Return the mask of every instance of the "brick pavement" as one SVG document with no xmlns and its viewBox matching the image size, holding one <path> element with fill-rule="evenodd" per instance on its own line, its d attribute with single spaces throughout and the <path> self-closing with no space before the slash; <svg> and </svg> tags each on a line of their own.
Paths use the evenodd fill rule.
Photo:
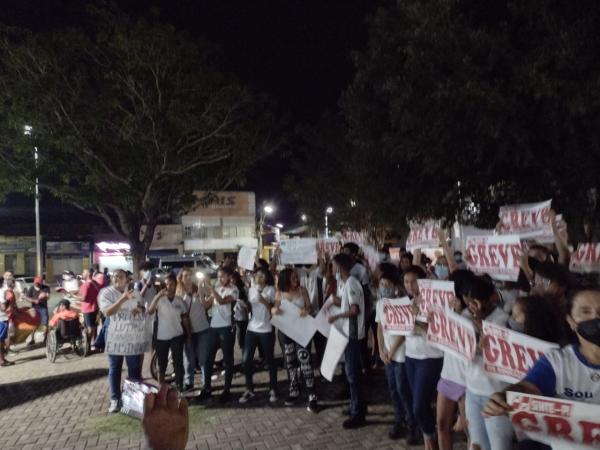
<svg viewBox="0 0 600 450">
<path fill-rule="evenodd" d="M 43 348 L 21 352 L 11 357 L 17 363 L 14 367 L 0 369 L 0 449 L 57 449 L 65 450 L 86 449 L 144 449 L 140 423 L 124 416 L 108 414 L 107 356 L 100 354 L 81 359 L 74 356 L 60 356 L 54 365 L 45 360 Z M 257 399 L 246 406 L 241 406 L 236 402 L 243 391 L 243 377 L 235 376 L 231 402 L 222 406 L 214 400 L 207 406 L 191 406 L 190 411 L 190 426 L 189 449 L 385 449 L 405 449 L 404 441 L 392 442 L 386 437 L 393 420 L 393 413 L 386 394 L 384 374 L 380 373 L 368 380 L 369 413 L 367 426 L 357 430 L 341 430 L 341 410 L 348 405 L 347 400 L 339 400 L 342 388 L 340 383 L 319 382 L 318 391 L 322 409 L 317 415 L 306 411 L 304 402 L 294 407 L 285 407 L 281 400 L 279 405 L 269 406 L 267 399 L 267 376 L 264 371 L 254 376 L 257 383 Z M 284 370 L 278 372 L 280 398 L 285 394 L 286 378 Z M 220 381 L 214 384 L 218 394 Z M 462 442 L 454 448 L 464 449 Z"/>
</svg>

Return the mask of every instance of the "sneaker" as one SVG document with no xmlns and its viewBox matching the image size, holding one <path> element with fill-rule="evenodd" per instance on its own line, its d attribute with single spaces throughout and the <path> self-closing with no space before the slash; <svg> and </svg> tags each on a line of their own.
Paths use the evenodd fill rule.
<svg viewBox="0 0 600 450">
<path fill-rule="evenodd" d="M 215 381 L 218 380 L 218 376 L 219 375 L 215 374 L 211 376 L 211 381 Z"/>
<path fill-rule="evenodd" d="M 342 410 L 342 415 L 350 417 L 351 415 L 351 407 L 349 407 Z M 368 413 L 368 408 L 365 402 L 363 409 L 363 416 L 366 416 Z"/>
<path fill-rule="evenodd" d="M 212 395 L 211 392 L 204 389 L 203 389 L 199 395 L 196 398 L 197 401 L 205 401 L 211 398 Z"/>
<path fill-rule="evenodd" d="M 226 372 L 225 370 L 222 370 L 220 374 L 221 376 L 225 376 Z"/>
<path fill-rule="evenodd" d="M 119 412 L 120 409 L 119 400 L 110 400 L 110 405 L 108 411 L 110 413 L 115 413 Z"/>
<path fill-rule="evenodd" d="M 252 391 L 248 390 L 246 390 L 240 398 L 239 401 L 240 404 L 244 404 L 251 400 L 251 399 L 255 397 L 255 395 Z"/>
<path fill-rule="evenodd" d="M 224 390 L 219 396 L 219 401 L 222 403 L 226 403 L 230 398 L 230 394 L 229 390 Z"/>
<path fill-rule="evenodd" d="M 365 424 L 365 420 L 364 416 L 360 415 L 362 416 L 352 416 L 344 421 L 343 424 L 343 428 L 346 429 L 352 429 L 360 427 L 364 425 Z"/>
<path fill-rule="evenodd" d="M 278 398 L 275 390 L 271 389 L 269 392 L 269 402 L 272 403 L 272 404 L 277 402 L 278 400 Z"/>
<path fill-rule="evenodd" d="M 285 406 L 291 406 L 295 405 L 298 399 L 298 396 L 288 396 L 285 401 Z"/>
<path fill-rule="evenodd" d="M 388 436 L 391 440 L 395 440 L 403 438 L 406 436 L 406 430 L 403 424 L 396 422 L 393 426 L 391 430 L 389 431 Z"/>
<path fill-rule="evenodd" d="M 309 396 L 309 400 L 307 408 L 308 411 L 313 413 L 317 413 L 318 411 L 318 406 L 317 399 L 316 395 L 312 394 Z"/>
</svg>

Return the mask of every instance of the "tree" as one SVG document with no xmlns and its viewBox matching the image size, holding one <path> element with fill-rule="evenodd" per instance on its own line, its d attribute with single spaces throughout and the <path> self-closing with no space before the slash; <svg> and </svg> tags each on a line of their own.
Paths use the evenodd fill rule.
<svg viewBox="0 0 600 450">
<path fill-rule="evenodd" d="M 250 166 L 275 148 L 275 121 L 266 98 L 251 92 L 217 69 L 217 51 L 207 42 L 194 42 L 170 26 L 153 21 L 133 20 L 114 10 L 93 10 L 85 29 L 66 29 L 34 34 L 26 30 L 2 27 L 0 42 L 0 159 L 4 173 L 0 187 L 5 191 L 29 190 L 37 176 L 41 187 L 66 202 L 102 217 L 111 228 L 130 243 L 135 267 L 145 258 L 157 225 L 185 212 L 194 202 L 193 190 L 220 190 L 240 181 Z M 33 146 L 39 148 L 37 164 L 33 160 Z M 23 134 L 25 124 L 31 126 L 30 134 Z"/>
</svg>

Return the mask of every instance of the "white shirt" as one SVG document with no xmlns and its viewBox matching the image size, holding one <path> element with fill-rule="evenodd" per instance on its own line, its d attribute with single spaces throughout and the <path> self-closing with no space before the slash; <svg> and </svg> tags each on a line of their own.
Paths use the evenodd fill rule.
<svg viewBox="0 0 600 450">
<path fill-rule="evenodd" d="M 98 302 L 101 312 L 106 315 L 106 310 L 111 306 L 117 302 L 119 298 L 123 297 L 123 292 L 119 291 L 116 287 L 112 286 L 108 286 L 100 290 L 98 296 Z M 135 309 L 138 305 L 137 299 L 130 299 L 123 303 L 120 309 L 124 311 L 129 310 Z"/>
<path fill-rule="evenodd" d="M 5 311 L 0 310 L 0 322 L 8 321 L 8 316 Z M 6 305 L 8 302 L 4 299 L 4 295 L 2 295 L 0 298 L 0 304 L 2 304 Z M 1 293 L 3 294 L 3 292 Z"/>
<path fill-rule="evenodd" d="M 210 328 L 215 328 L 228 327 L 232 326 L 232 309 L 233 305 L 230 303 L 221 305 L 215 300 L 212 307 L 212 318 L 210 324 Z M 236 302 L 239 296 L 237 287 L 233 286 L 227 287 L 217 286 L 215 289 L 222 299 L 230 295 Z"/>
<path fill-rule="evenodd" d="M 199 333 L 209 328 L 209 324 L 206 312 L 198 295 L 196 292 L 192 295 L 186 293 L 182 298 L 186 306 L 190 319 L 191 333 Z"/>
<path fill-rule="evenodd" d="M 350 275 L 357 279 L 361 285 L 369 285 L 370 281 L 368 274 L 367 268 L 359 262 L 355 263 L 350 272 Z"/>
<path fill-rule="evenodd" d="M 406 336 L 406 348 L 405 353 L 407 357 L 420 360 L 429 359 L 434 359 L 443 358 L 444 353 L 441 351 L 429 345 L 426 340 L 426 331 L 419 327 L 415 326 L 415 331 L 410 335 Z"/>
<path fill-rule="evenodd" d="M 271 314 L 268 308 L 259 301 L 260 296 L 270 304 L 274 304 L 275 294 L 275 288 L 272 286 L 265 286 L 260 293 L 256 286 L 251 286 L 249 293 L 249 299 L 252 309 L 251 318 L 248 325 L 248 330 L 257 333 L 267 333 L 272 331 L 272 327 L 270 323 Z"/>
<path fill-rule="evenodd" d="M 493 379 L 483 371 L 483 357 L 477 354 L 467 370 L 466 385 L 469 390 L 475 394 L 483 396 L 488 396 L 501 390 L 509 384 L 508 383 Z M 497 307 L 494 310 L 485 320 L 501 326 L 506 326 L 508 320 L 508 316 L 501 308 Z"/>
<path fill-rule="evenodd" d="M 341 300 L 341 314 L 350 311 L 352 305 L 357 305 L 359 309 L 358 315 L 347 318 L 340 319 L 342 322 L 342 329 L 344 334 L 350 339 L 362 339 L 365 337 L 364 322 L 364 295 L 362 287 L 359 281 L 351 275 L 345 282 L 340 279 L 338 286 L 338 296 Z"/>
<path fill-rule="evenodd" d="M 399 336 L 393 335 L 383 329 L 383 335 L 384 339 L 383 346 L 386 351 L 389 351 L 398 337 Z M 392 356 L 392 360 L 399 363 L 405 363 L 405 341 L 402 344 Z M 376 308 L 376 317 L 375 319 L 377 323 L 381 323 L 383 314 L 383 302 L 378 302 Z"/>
<path fill-rule="evenodd" d="M 182 298 L 176 295 L 172 300 L 169 300 L 167 296 L 163 296 L 158 300 L 157 309 L 158 324 L 157 331 L 157 339 L 162 341 L 169 340 L 184 334 L 184 330 L 182 324 L 182 317 L 180 316 L 187 314 L 187 307 Z"/>
<path fill-rule="evenodd" d="M 443 366 L 441 374 L 441 378 L 452 382 L 462 386 L 466 386 L 466 376 L 469 365 L 461 359 L 445 351 Z"/>
</svg>

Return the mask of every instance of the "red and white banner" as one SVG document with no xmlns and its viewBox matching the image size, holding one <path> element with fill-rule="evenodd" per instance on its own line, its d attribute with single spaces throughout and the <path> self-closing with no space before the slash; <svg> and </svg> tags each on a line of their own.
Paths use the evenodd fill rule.
<svg viewBox="0 0 600 450">
<path fill-rule="evenodd" d="M 482 339 L 484 370 L 491 377 L 505 382 L 514 383 L 520 381 L 539 358 L 545 353 L 554 348 L 559 348 L 559 345 L 538 339 L 500 326 L 484 320 L 483 322 Z"/>
<path fill-rule="evenodd" d="M 522 239 L 529 238 L 541 238 L 540 241 L 545 241 L 549 238 L 552 243 L 553 235 L 550 219 L 550 212 L 552 199 L 544 202 L 526 204 L 508 205 L 501 207 L 499 211 L 500 225 L 499 234 L 518 234 Z"/>
<path fill-rule="evenodd" d="M 570 449 L 568 450 L 600 448 L 600 405 L 526 394 L 514 392 L 507 392 L 507 403 L 513 408 L 509 415 L 513 426 L 519 440 L 526 438 L 549 445 L 555 450 Z"/>
<path fill-rule="evenodd" d="M 407 297 L 395 299 L 384 299 L 380 300 L 383 304 L 383 315 L 382 322 L 383 330 L 388 332 L 393 335 L 411 335 L 414 329 L 416 316 L 413 311 L 412 301 Z"/>
<path fill-rule="evenodd" d="M 427 331 L 427 342 L 432 346 L 449 353 L 467 362 L 473 361 L 476 350 L 476 332 L 472 321 L 456 313 L 450 309 L 443 309 L 439 307 L 433 307 L 430 312 L 430 318 Z"/>
<path fill-rule="evenodd" d="M 522 247 L 522 244 L 518 235 L 508 235 L 504 236 L 469 236 L 466 240 L 466 262 L 468 268 L 477 273 L 488 273 L 492 278 L 505 281 L 517 281 L 519 272 L 519 253 Z"/>
<path fill-rule="evenodd" d="M 444 309 L 449 306 L 454 297 L 454 282 L 448 281 L 424 279 L 417 280 L 419 291 L 419 298 L 418 302 L 419 308 L 419 313 L 416 319 L 423 322 L 427 322 L 428 313 L 433 306 L 438 306 Z"/>
<path fill-rule="evenodd" d="M 407 250 L 412 252 L 417 249 L 439 247 L 438 230 L 440 229 L 440 225 L 439 221 L 429 221 L 424 224 L 419 224 L 412 222 L 410 224 L 410 231 L 405 246 Z"/>
<path fill-rule="evenodd" d="M 570 264 L 570 269 L 572 272 L 585 273 L 600 273 L 600 243 L 579 243 L 576 251 L 571 255 Z"/>
<path fill-rule="evenodd" d="M 325 239 L 317 239 L 317 250 L 320 255 L 328 254 L 332 256 L 340 252 L 341 250 L 341 245 L 340 241 L 336 238 L 329 238 Z"/>
</svg>

